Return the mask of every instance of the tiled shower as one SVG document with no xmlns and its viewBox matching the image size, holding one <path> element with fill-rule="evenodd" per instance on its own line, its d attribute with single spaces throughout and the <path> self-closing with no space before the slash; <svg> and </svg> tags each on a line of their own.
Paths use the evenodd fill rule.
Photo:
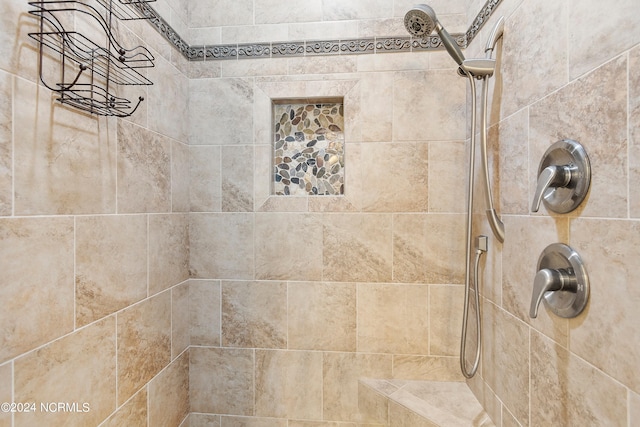
<svg viewBox="0 0 640 427">
<path fill-rule="evenodd" d="M 144 72 L 155 84 L 140 89 L 146 99 L 130 118 L 102 118 L 61 105 L 38 81 L 37 46 L 28 36 L 37 26 L 26 0 L 9 0 L 1 3 L 0 112 L 0 402 L 37 403 L 36 412 L 0 411 L 0 426 L 186 426 L 346 427 L 382 425 L 361 412 L 359 378 L 462 382 L 458 360 L 464 277 L 464 235 L 469 103 L 467 86 L 446 52 L 412 44 L 401 20 L 414 1 L 313 0 L 298 4 L 272 0 L 161 0 L 151 3 L 158 16 L 154 20 L 118 22 L 117 33 L 132 44 L 145 44 L 156 58 L 155 67 Z M 490 105 L 490 166 L 498 208 L 507 227 L 504 245 L 493 240 L 481 201 L 475 207 L 475 233 L 489 236 L 489 250 L 482 266 L 483 351 L 480 372 L 467 383 L 497 426 L 633 426 L 640 423 L 639 275 L 633 269 L 640 256 L 640 12 L 635 0 L 500 0 L 429 1 L 450 33 L 465 34 L 488 5 L 498 5 L 464 51 L 467 57 L 482 56 L 486 34 L 497 17 L 506 16 L 505 36 L 496 53 L 500 69 L 492 83 Z M 331 117 L 344 142 L 336 193 L 317 195 L 276 186 L 278 164 L 295 164 L 295 152 L 276 157 L 274 111 L 302 108 L 330 103 L 341 102 L 343 111 Z M 593 290 L 586 311 L 574 320 L 561 319 L 542 308 L 536 320 L 527 316 L 537 259 L 547 244 L 567 242 L 584 256 Z M 568 214 L 530 213 L 538 163 L 546 148 L 563 137 L 580 141 L 588 151 L 593 169 L 591 192 L 579 209 Z M 313 139 L 306 168 L 331 159 L 321 139 Z M 40 404 L 67 404 L 54 412 L 43 411 Z M 390 411 L 391 425 L 413 425 L 394 417 Z"/>
</svg>

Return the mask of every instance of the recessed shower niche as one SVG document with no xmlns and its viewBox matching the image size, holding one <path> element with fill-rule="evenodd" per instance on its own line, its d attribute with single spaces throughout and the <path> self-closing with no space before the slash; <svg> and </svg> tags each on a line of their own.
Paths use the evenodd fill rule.
<svg viewBox="0 0 640 427">
<path fill-rule="evenodd" d="M 273 162 L 273 178 L 272 194 L 301 196 L 318 195 L 344 195 L 344 107 L 342 98 L 324 98 L 322 99 L 297 99 L 273 100 L 273 123 L 274 139 Z"/>
</svg>

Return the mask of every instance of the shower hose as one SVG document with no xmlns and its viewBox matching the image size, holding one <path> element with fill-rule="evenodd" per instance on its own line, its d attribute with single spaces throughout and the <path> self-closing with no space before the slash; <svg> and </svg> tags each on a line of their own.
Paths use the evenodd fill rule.
<svg viewBox="0 0 640 427">
<path fill-rule="evenodd" d="M 466 341 L 469 312 L 469 295 L 471 291 L 470 262 L 471 264 L 472 241 L 471 237 L 472 231 L 472 212 L 474 200 L 474 189 L 476 138 L 475 134 L 476 124 L 476 109 L 477 109 L 475 77 L 470 73 L 466 73 L 470 82 L 471 96 L 472 100 L 471 119 L 471 131 L 469 153 L 469 165 L 468 188 L 466 242 L 465 271 L 465 291 L 460 354 L 460 365 L 462 373 L 465 378 L 472 378 L 477 371 L 479 365 L 481 348 L 481 331 L 479 285 L 479 264 L 481 256 L 486 250 L 486 236 L 481 236 L 478 240 L 474 265 L 475 296 L 476 340 L 477 347 L 474 361 L 471 370 L 467 370 L 466 361 Z M 483 245 L 479 244 L 482 240 Z"/>
</svg>

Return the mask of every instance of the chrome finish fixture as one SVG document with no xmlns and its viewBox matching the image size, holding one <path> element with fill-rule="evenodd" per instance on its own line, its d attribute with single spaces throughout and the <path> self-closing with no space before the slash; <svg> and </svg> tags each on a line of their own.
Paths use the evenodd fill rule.
<svg viewBox="0 0 640 427">
<path fill-rule="evenodd" d="M 437 19 L 435 12 L 430 6 L 423 4 L 418 4 L 413 7 L 405 14 L 404 21 L 405 28 L 413 37 L 422 38 L 426 38 L 435 30 L 440 37 L 442 42 L 450 56 L 455 60 L 458 65 L 462 65 L 465 58 L 459 47 L 450 35 Z"/>
<path fill-rule="evenodd" d="M 577 316 L 585 309 L 589 296 L 589 279 L 583 262 L 579 254 L 569 246 L 559 243 L 555 243 L 545 248 L 538 261 L 537 273 L 535 277 L 529 315 L 532 319 L 537 317 L 539 305 L 541 301 L 557 316 L 565 318 L 572 318 Z"/>
<path fill-rule="evenodd" d="M 532 206 L 532 212 L 538 212 L 542 200 L 548 210 L 558 213 L 567 213 L 577 208 L 587 195 L 590 184 L 591 171 L 589 158 L 584 148 L 579 142 L 569 139 L 565 139 L 557 142 L 547 149 L 539 166 L 537 184 Z"/>
</svg>

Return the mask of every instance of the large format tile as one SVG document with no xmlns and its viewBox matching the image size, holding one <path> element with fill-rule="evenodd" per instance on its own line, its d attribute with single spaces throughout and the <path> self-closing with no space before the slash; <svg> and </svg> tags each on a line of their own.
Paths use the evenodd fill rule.
<svg viewBox="0 0 640 427">
<path fill-rule="evenodd" d="M 244 213 L 224 214 L 190 214 L 190 260 L 191 276 L 195 278 L 240 279 L 253 279 L 254 273 L 254 222 L 252 214 Z"/>
<path fill-rule="evenodd" d="M 12 161 L 13 156 L 12 139 L 12 121 L 13 113 L 11 103 L 6 102 L 0 108 L 0 215 L 4 216 L 12 214 L 13 203 L 12 184 L 13 180 Z M 0 71 L 0 96 L 4 99 L 12 99 L 13 95 L 12 86 L 12 79 L 11 75 Z"/>
<path fill-rule="evenodd" d="M 171 141 L 167 138 L 148 130 L 120 120 L 118 128 L 118 211 L 122 213 L 153 212 L 169 212 L 171 208 Z"/>
<path fill-rule="evenodd" d="M 531 414 L 531 426 L 546 425 L 601 425 L 623 427 L 627 425 L 627 392 L 625 387 L 600 371 L 538 333 L 533 332 L 531 338 L 531 405 L 534 409 Z"/>
<path fill-rule="evenodd" d="M 72 109 L 53 102 L 49 92 L 25 80 L 14 79 L 14 171 L 15 213 L 21 215 L 44 214 L 66 214 L 114 213 L 116 204 L 116 181 L 115 164 L 116 154 L 115 127 L 116 121 L 100 117 L 78 114 Z"/>
<path fill-rule="evenodd" d="M 256 350 L 255 395 L 255 415 L 262 417 L 301 419 L 322 419 L 322 353 L 312 352 L 271 350 Z"/>
<path fill-rule="evenodd" d="M 323 227 L 321 214 L 296 213 L 258 213 L 255 217 L 256 246 L 255 250 L 256 266 L 256 278 L 263 280 L 318 280 L 322 279 L 323 255 L 323 242 L 322 237 Z"/>
<path fill-rule="evenodd" d="M 400 354 L 429 354 L 429 290 L 427 285 L 408 285 L 378 284 L 367 283 L 358 285 L 358 351 L 365 352 Z"/>
<path fill-rule="evenodd" d="M 149 293 L 152 295 L 184 281 L 189 278 L 189 228 L 188 215 L 180 214 L 168 214 L 164 215 L 150 215 L 149 220 Z"/>
<path fill-rule="evenodd" d="M 371 212 L 426 212 L 428 208 L 428 160 L 429 156 L 428 143 L 364 143 L 362 144 L 353 144 L 348 147 L 347 179 L 345 186 L 349 187 L 349 197 L 362 211 Z"/>
<path fill-rule="evenodd" d="M 189 379 L 191 412 L 197 412 L 219 414 L 250 416 L 254 415 L 254 350 L 195 347 L 190 350 L 190 358 Z"/>
<path fill-rule="evenodd" d="M 182 422 L 189 413 L 189 356 L 186 351 L 179 358 L 174 361 L 156 377 L 149 383 L 149 426 L 166 427 L 171 427 L 180 426 Z"/>
<path fill-rule="evenodd" d="M 628 63 L 625 56 L 614 60 L 573 82 L 531 106 L 530 111 L 529 153 L 530 157 L 530 188 L 535 188 L 539 163 L 546 149 L 559 139 L 567 138 L 579 141 L 584 147 L 590 159 L 591 171 L 591 180 L 589 193 L 583 203 L 570 216 L 621 218 L 628 217 L 628 150 L 627 111 L 628 107 L 627 76 Z M 540 212 L 545 212 L 546 208 L 541 205 Z"/>
<path fill-rule="evenodd" d="M 10 362 L 0 366 L 0 402 L 16 402 L 13 398 L 13 375 L 12 377 L 13 366 Z M 0 427 L 12 427 L 12 414 L 9 412 L 0 412 Z"/>
<path fill-rule="evenodd" d="M 222 302 L 222 346 L 227 347 L 260 348 L 286 348 L 287 342 L 287 287 L 285 283 L 277 282 L 235 282 L 223 281 L 221 294 Z"/>
<path fill-rule="evenodd" d="M 120 405 L 136 392 L 164 368 L 171 361 L 171 297 L 170 292 L 165 292 L 126 309 L 117 315 L 118 341 L 118 401 Z"/>
<path fill-rule="evenodd" d="M 147 406 L 148 396 L 146 388 L 142 388 L 139 392 L 135 394 L 132 398 L 123 405 L 100 426 L 105 427 L 119 427 L 123 426 L 132 427 L 148 427 L 148 417 Z"/>
<path fill-rule="evenodd" d="M 323 253 L 323 279 L 333 281 L 354 282 L 385 282 L 390 281 L 392 268 L 391 263 L 392 248 L 391 215 L 385 214 L 324 214 L 322 218 L 324 230 L 323 235 L 324 248 Z"/>
<path fill-rule="evenodd" d="M 3 273 L 0 282 L 0 299 L 2 306 L 0 313 L 0 322 L 3 332 L 0 336 L 0 363 L 8 360 L 73 330 L 74 297 L 73 282 L 74 259 L 73 252 L 73 218 L 4 219 L 0 220 L 0 269 Z"/>
<path fill-rule="evenodd" d="M 346 283 L 301 282 L 288 284 L 288 348 L 306 350 L 343 351 L 356 351 L 356 285 Z"/>
<path fill-rule="evenodd" d="M 196 280 L 190 280 L 188 286 L 189 286 L 190 344 L 194 346 L 219 346 L 221 341 L 221 287 L 220 282 L 216 281 Z"/>
<path fill-rule="evenodd" d="M 364 378 L 390 378 L 392 368 L 392 355 L 352 353 L 325 352 L 323 363 L 323 419 L 328 420 L 356 422 L 360 420 L 360 411 L 358 405 L 359 379 Z"/>
<path fill-rule="evenodd" d="M 77 410 L 48 412 L 37 407 L 37 411 L 30 413 L 16 413 L 14 423 L 16 427 L 41 425 L 54 426 L 76 426 L 80 427 L 98 424 L 116 409 L 116 355 L 115 318 L 109 317 L 77 331 L 16 360 L 14 364 L 14 402 L 36 402 L 36 405 L 63 402 L 77 405 Z"/>
<path fill-rule="evenodd" d="M 640 181 L 640 46 L 630 51 L 629 72 L 629 157 L 629 169 L 630 215 L 634 218 L 640 218 L 640 186 L 634 184 Z"/>
<path fill-rule="evenodd" d="M 147 218 L 141 215 L 127 216 L 112 216 L 80 217 L 76 219 L 76 320 L 79 325 L 84 325 L 115 312 L 147 297 Z"/>
<path fill-rule="evenodd" d="M 400 282 L 438 284 L 459 284 L 464 282 L 464 215 L 458 214 L 398 214 L 393 216 L 393 281 Z"/>
<path fill-rule="evenodd" d="M 640 332 L 637 327 L 640 317 L 637 306 L 640 301 L 640 290 L 636 285 L 640 279 L 640 274 L 635 265 L 640 256 L 640 249 L 637 243 L 637 237 L 640 232 L 640 223 L 635 221 L 597 220 L 580 219 L 573 222 L 571 230 L 572 244 L 583 258 L 590 279 L 590 293 L 589 302 L 585 310 L 579 317 L 570 320 L 570 350 L 636 392 L 640 393 L 640 376 L 637 371 L 640 364 L 640 355 L 637 350 L 640 345 Z"/>
</svg>

